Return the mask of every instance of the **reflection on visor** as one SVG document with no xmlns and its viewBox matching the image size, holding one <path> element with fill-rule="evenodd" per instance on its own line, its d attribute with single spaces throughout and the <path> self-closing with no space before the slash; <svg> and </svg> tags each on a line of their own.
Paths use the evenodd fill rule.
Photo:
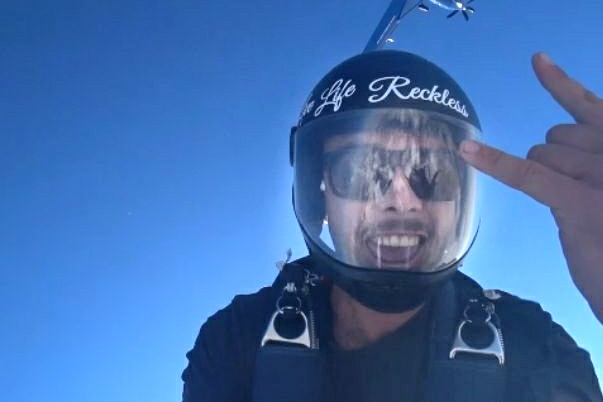
<svg viewBox="0 0 603 402">
<path fill-rule="evenodd" d="M 458 158 L 449 151 L 441 150 L 414 148 L 402 150 L 389 150 L 374 146 L 352 146 L 325 153 L 325 166 L 330 187 L 337 197 L 360 201 L 373 200 L 383 196 L 389 189 L 396 173 L 396 167 L 405 175 L 411 188 L 418 198 L 428 201 L 452 201 L 458 197 L 460 184 L 457 168 Z"/>
</svg>

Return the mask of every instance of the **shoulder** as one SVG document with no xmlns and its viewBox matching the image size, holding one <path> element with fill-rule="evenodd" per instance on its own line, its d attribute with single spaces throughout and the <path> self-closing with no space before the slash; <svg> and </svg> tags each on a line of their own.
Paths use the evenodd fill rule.
<svg viewBox="0 0 603 402">
<path fill-rule="evenodd" d="M 461 273 L 457 273 L 453 280 L 459 296 L 459 301 L 466 300 L 470 298 L 478 298 L 490 301 L 494 307 L 495 312 L 499 319 L 505 347 L 505 354 L 510 357 L 517 355 L 519 359 L 506 359 L 510 364 L 517 363 L 532 365 L 541 363 L 546 364 L 550 358 L 549 350 L 552 346 L 553 330 L 554 324 L 550 314 L 542 309 L 538 303 L 521 298 L 501 290 L 495 289 L 484 290 L 478 283 L 471 278 Z"/>
<path fill-rule="evenodd" d="M 266 287 L 253 294 L 235 296 L 230 304 L 209 317 L 206 322 L 202 325 L 194 347 L 204 346 L 216 351 L 228 350 L 241 352 L 246 346 L 245 344 L 257 339 L 259 344 L 261 334 L 266 327 L 270 314 L 274 311 L 275 301 L 275 292 L 271 287 Z"/>
<path fill-rule="evenodd" d="M 512 372 L 530 379 L 532 391 L 545 388 L 542 383 L 548 381 L 551 392 L 558 389 L 580 396 L 585 401 L 601 401 L 601 393 L 596 375 L 588 352 L 581 348 L 577 344 L 562 326 L 555 322 L 549 312 L 545 311 L 539 303 L 525 299 L 501 290 L 482 290 L 477 283 L 467 276 L 461 274 L 454 278 L 458 289 L 479 289 L 487 299 L 491 301 L 500 320 L 508 364 Z"/>
<path fill-rule="evenodd" d="M 475 280 L 464 274 L 457 272 L 453 280 L 456 288 L 461 294 L 460 298 L 479 297 L 484 298 L 490 301 L 494 306 L 503 326 L 503 330 L 520 330 L 520 332 L 528 332 L 533 334 L 532 339 L 537 334 L 532 331 L 538 329 L 537 333 L 544 332 L 550 332 L 554 323 L 550 314 L 543 309 L 539 303 L 530 300 L 524 299 L 510 293 L 497 289 L 483 289 Z"/>
<path fill-rule="evenodd" d="M 562 326 L 554 321 L 550 314 L 542 308 L 540 304 L 502 291 L 495 291 L 501 297 L 494 302 L 501 320 L 504 324 L 505 344 L 509 352 L 521 356 L 520 362 L 525 367 L 539 374 L 535 381 L 545 373 L 549 377 L 552 385 L 552 392 L 565 392 L 579 397 L 579 400 L 590 401 L 601 401 L 601 393 L 598 380 L 589 353 L 580 347 Z"/>
<path fill-rule="evenodd" d="M 266 287 L 253 294 L 239 295 L 235 296 L 229 305 L 220 310 L 208 318 L 201 328 L 200 335 L 206 335 L 213 338 L 238 340 L 237 343 L 248 338 L 257 337 L 257 331 L 262 332 L 266 327 L 270 314 L 274 311 L 276 298 L 274 290 L 270 287 Z"/>
<path fill-rule="evenodd" d="M 249 389 L 253 365 L 263 332 L 275 307 L 275 291 L 267 286 L 254 294 L 236 296 L 229 305 L 214 314 L 202 325 L 192 350 L 187 353 L 188 364 L 181 377 L 185 384 L 183 397 L 185 401 L 202 400 L 231 401 L 243 400 L 244 395 Z"/>
</svg>

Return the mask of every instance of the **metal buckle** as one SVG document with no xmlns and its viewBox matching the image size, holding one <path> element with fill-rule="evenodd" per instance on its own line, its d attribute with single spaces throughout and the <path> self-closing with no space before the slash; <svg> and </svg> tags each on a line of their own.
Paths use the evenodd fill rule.
<svg viewBox="0 0 603 402">
<path fill-rule="evenodd" d="M 304 322 L 305 326 L 301 334 L 295 338 L 285 338 L 278 333 L 275 328 L 275 321 L 279 315 L 284 314 L 281 309 L 277 309 L 277 311 L 272 315 L 266 331 L 262 339 L 261 344 L 262 347 L 271 342 L 275 342 L 291 344 L 303 346 L 311 348 L 310 334 L 308 328 L 308 321 L 306 315 L 300 310 L 295 313 L 300 315 Z"/>
<path fill-rule="evenodd" d="M 309 329 L 308 319 L 302 309 L 302 300 L 296 295 L 297 289 L 293 282 L 289 282 L 285 286 L 281 295 L 276 302 L 276 310 L 273 314 L 261 342 L 262 347 L 271 342 L 276 342 L 304 346 L 308 348 L 312 347 Z M 304 327 L 300 334 L 294 338 L 284 337 L 276 331 L 275 323 L 278 318 L 286 315 L 295 315 L 303 320 Z"/>
<path fill-rule="evenodd" d="M 476 354 L 496 357 L 500 365 L 504 365 L 505 356 L 502 339 L 499 331 L 491 322 L 487 322 L 486 324 L 492 332 L 494 336 L 492 343 L 488 346 L 482 349 L 475 348 L 467 344 L 462 338 L 462 329 L 468 322 L 467 320 L 463 320 L 458 327 L 454 341 L 449 356 L 453 360 L 458 352 Z"/>
<path fill-rule="evenodd" d="M 496 357 L 500 365 L 504 365 L 505 358 L 504 345 L 500 329 L 492 323 L 493 314 L 496 317 L 493 303 L 489 303 L 483 304 L 475 299 L 471 299 L 463 312 L 464 318 L 458 326 L 453 344 L 449 355 L 450 359 L 454 359 L 459 352 L 466 353 L 483 355 Z M 473 347 L 466 343 L 462 337 L 462 330 L 465 325 L 473 323 L 473 316 L 476 312 L 477 306 L 477 313 L 484 313 L 483 324 L 492 331 L 493 339 L 491 344 L 483 348 Z"/>
</svg>

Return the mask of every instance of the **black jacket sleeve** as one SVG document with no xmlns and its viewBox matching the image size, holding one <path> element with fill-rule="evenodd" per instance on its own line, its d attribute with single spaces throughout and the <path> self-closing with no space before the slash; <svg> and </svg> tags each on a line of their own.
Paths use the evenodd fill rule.
<svg viewBox="0 0 603 402">
<path fill-rule="evenodd" d="M 247 402 L 250 398 L 253 366 L 262 335 L 274 306 L 271 289 L 266 288 L 253 295 L 237 296 L 230 305 L 211 316 L 201 328 L 192 350 L 187 353 L 188 364 L 182 375 L 184 383 L 182 402 Z"/>
<path fill-rule="evenodd" d="M 602 402 L 602 397 L 598 382 L 589 354 L 578 346 L 562 327 L 553 321 L 549 313 L 543 310 L 539 304 L 501 292 L 504 296 L 495 302 L 503 324 L 503 335 L 506 334 L 505 348 L 509 355 L 508 366 L 509 371 L 507 389 L 509 394 L 505 400 L 516 400 L 544 402 L 553 400 L 554 396 L 559 394 L 570 395 L 586 402 Z"/>
<path fill-rule="evenodd" d="M 552 329 L 552 342 L 555 360 L 553 376 L 553 382 L 557 390 L 562 390 L 576 396 L 585 401 L 593 401 L 600 402 L 603 400 L 596 375 L 593 366 L 591 362 L 589 353 L 579 347 L 576 343 L 561 326 L 553 322 Z"/>
</svg>

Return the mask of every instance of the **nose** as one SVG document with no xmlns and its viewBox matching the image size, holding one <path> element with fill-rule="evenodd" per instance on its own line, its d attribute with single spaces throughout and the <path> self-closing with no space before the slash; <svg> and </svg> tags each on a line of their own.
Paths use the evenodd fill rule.
<svg viewBox="0 0 603 402">
<path fill-rule="evenodd" d="M 401 168 L 397 167 L 389 187 L 383 196 L 379 201 L 384 210 L 399 211 L 399 212 L 410 211 L 419 211 L 423 209 L 423 200 L 418 197 L 410 185 L 409 180 L 404 174 Z"/>
</svg>

